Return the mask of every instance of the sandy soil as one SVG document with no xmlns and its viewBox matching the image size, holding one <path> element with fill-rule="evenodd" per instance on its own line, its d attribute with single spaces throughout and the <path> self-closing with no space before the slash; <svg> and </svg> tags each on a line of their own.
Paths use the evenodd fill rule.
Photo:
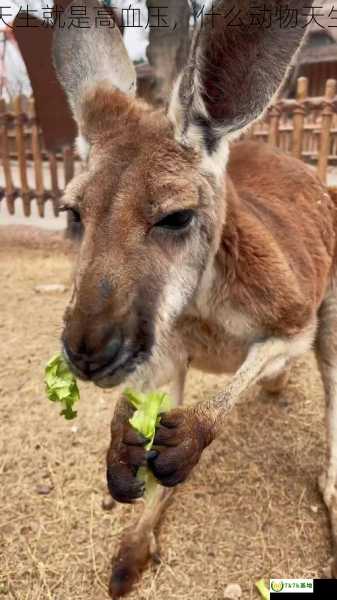
<svg viewBox="0 0 337 600">
<path fill-rule="evenodd" d="M 111 558 L 117 548 L 121 530 L 140 508 L 116 505 L 110 513 L 102 509 L 102 498 L 106 492 L 104 460 L 110 420 L 117 392 L 104 392 L 89 385 L 81 385 L 82 396 L 77 421 L 67 423 L 58 414 L 57 408 L 45 399 L 42 367 L 58 348 L 62 314 L 68 294 L 37 294 L 33 288 L 40 283 L 62 283 L 69 286 L 72 259 L 62 251 L 55 237 L 52 247 L 37 238 L 29 245 L 27 236 L 12 237 L 0 230 L 0 394 L 1 416 L 0 457 L 0 594 L 12 600 L 102 600 L 108 597 L 106 591 Z M 226 583 L 240 582 L 244 600 L 258 599 L 253 582 L 262 577 L 321 577 L 329 556 L 329 535 L 326 514 L 315 484 L 325 458 L 322 390 L 314 359 L 310 356 L 294 365 L 290 383 L 280 402 L 264 398 L 257 388 L 229 416 L 223 435 L 207 449 L 189 481 L 178 489 L 160 528 L 161 564 L 148 570 L 130 600 L 221 600 Z M 224 379 L 190 372 L 186 396 L 189 402 L 213 394 L 223 386 Z"/>
</svg>

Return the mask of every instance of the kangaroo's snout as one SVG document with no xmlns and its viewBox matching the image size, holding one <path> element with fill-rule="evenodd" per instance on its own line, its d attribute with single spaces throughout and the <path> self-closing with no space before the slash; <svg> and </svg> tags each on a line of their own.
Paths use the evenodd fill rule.
<svg viewBox="0 0 337 600">
<path fill-rule="evenodd" d="M 86 334 L 74 340 L 71 335 L 65 330 L 63 337 L 64 350 L 70 364 L 79 376 L 86 379 L 99 379 L 106 371 L 114 368 L 118 362 L 123 351 L 124 343 L 124 337 L 121 328 L 117 326 L 108 326 L 100 330 L 100 336 L 95 335 L 95 343 L 92 343 L 90 335 Z"/>
</svg>

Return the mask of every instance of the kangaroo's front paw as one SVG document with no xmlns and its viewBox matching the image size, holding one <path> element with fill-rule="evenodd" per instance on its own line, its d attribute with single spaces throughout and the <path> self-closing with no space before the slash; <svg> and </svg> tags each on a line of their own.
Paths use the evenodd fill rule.
<svg viewBox="0 0 337 600">
<path fill-rule="evenodd" d="M 138 468 L 146 463 L 146 455 L 144 447 L 148 441 L 134 431 L 128 423 L 124 423 L 122 436 L 112 437 L 111 444 L 107 456 L 107 481 L 110 494 L 116 500 L 123 503 L 131 503 L 144 495 L 144 483 L 137 479 L 137 474 Z"/>
<path fill-rule="evenodd" d="M 197 464 L 204 449 L 212 440 L 213 436 L 210 428 L 205 420 L 192 409 L 176 409 L 164 414 L 161 418 L 160 423 L 156 431 L 153 448 L 148 454 L 148 464 L 153 473 L 162 485 L 169 487 L 174 486 L 182 482 L 186 479 L 193 467 Z"/>
</svg>

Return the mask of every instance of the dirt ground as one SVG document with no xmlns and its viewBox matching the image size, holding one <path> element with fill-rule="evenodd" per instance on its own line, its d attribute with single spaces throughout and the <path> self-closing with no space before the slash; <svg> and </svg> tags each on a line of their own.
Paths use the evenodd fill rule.
<svg viewBox="0 0 337 600">
<path fill-rule="evenodd" d="M 59 416 L 57 408 L 46 400 L 43 382 L 43 368 L 48 358 L 58 349 L 62 315 L 68 294 L 39 294 L 33 289 L 40 283 L 62 283 L 69 287 L 73 257 L 62 252 L 53 233 L 55 244 L 47 246 L 36 237 L 33 248 L 23 230 L 16 242 L 3 227 L 0 236 L 0 393 L 1 417 L 0 454 L 0 596 L 16 600 L 106 600 L 110 560 L 117 548 L 121 531 L 140 508 L 116 505 L 110 513 L 102 510 L 102 498 L 106 492 L 104 458 L 109 436 L 109 423 L 118 391 L 103 391 L 81 383 L 82 396 L 77 420 L 69 423 Z M 226 583 L 239 582 L 243 589 L 243 600 L 258 599 L 253 583 L 262 577 L 321 577 L 329 557 L 329 533 L 325 511 L 317 489 L 317 479 L 325 459 L 322 388 L 312 356 L 295 364 L 289 385 L 280 402 L 264 398 L 256 388 L 230 415 L 222 437 L 206 450 L 200 463 L 187 483 L 179 487 L 160 528 L 161 564 L 148 570 L 129 600 L 222 600 Z M 190 372 L 187 389 L 187 401 L 204 398 L 222 388 L 225 379 Z"/>
</svg>

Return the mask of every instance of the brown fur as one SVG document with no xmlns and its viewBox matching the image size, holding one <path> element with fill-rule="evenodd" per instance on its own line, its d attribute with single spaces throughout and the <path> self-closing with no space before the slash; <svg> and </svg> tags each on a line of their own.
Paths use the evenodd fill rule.
<svg viewBox="0 0 337 600">
<path fill-rule="evenodd" d="M 128 594 L 146 566 L 151 557 L 149 541 L 146 535 L 140 537 L 137 532 L 128 529 L 125 532 L 118 554 L 113 561 L 112 566 L 112 573 L 109 585 L 109 591 L 112 598 L 118 598 Z"/>
<path fill-rule="evenodd" d="M 233 145 L 227 171 L 234 185 L 229 185 L 227 222 L 223 233 L 222 244 L 231 284 L 229 294 L 232 301 L 246 311 L 264 327 L 267 335 L 292 335 L 299 332 L 307 324 L 321 303 L 329 281 L 336 234 L 334 227 L 336 208 L 326 190 L 310 168 L 272 148 L 251 141 Z M 261 165 L 268 165 L 267 170 L 261 170 Z M 220 252 L 219 260 L 222 268 Z"/>
<path fill-rule="evenodd" d="M 220 281 L 224 280 L 224 293 L 227 299 L 244 311 L 264 330 L 265 335 L 291 335 L 300 331 L 309 321 L 322 301 L 329 279 L 335 244 L 335 204 L 310 168 L 270 147 L 252 142 L 244 142 L 232 145 L 225 188 L 219 197 L 226 215 L 215 263 L 220 275 L 214 291 L 217 302 L 221 301 Z M 183 149 L 173 141 L 171 126 L 164 115 L 127 100 L 117 92 L 98 92 L 84 104 L 83 113 L 86 125 L 84 131 L 95 145 L 92 151 L 90 180 L 86 181 L 85 192 L 76 190 L 76 201 L 91 239 L 81 251 L 90 264 L 92 252 L 97 257 L 110 251 L 110 261 L 104 265 L 104 277 L 116 272 L 116 263 L 127 257 L 129 268 L 118 273 L 119 286 L 128 299 L 132 298 L 122 277 L 127 277 L 131 269 L 132 255 L 150 276 L 166 257 L 161 252 L 149 258 L 149 249 L 145 254 L 139 244 L 141 237 L 162 213 L 177 209 L 201 206 L 197 187 L 206 184 L 197 169 L 198 153 Z M 83 267 L 86 275 L 82 282 L 84 303 L 91 299 L 96 311 L 104 303 L 94 282 L 102 278 L 96 259 L 91 268 Z M 129 308 L 129 303 L 115 298 L 116 312 L 121 311 L 120 320 Z M 261 173 L 260 164 L 268 164 L 268 169 Z M 169 241 L 164 253 L 170 255 Z M 181 176 L 177 175 L 177 163 Z"/>
</svg>

